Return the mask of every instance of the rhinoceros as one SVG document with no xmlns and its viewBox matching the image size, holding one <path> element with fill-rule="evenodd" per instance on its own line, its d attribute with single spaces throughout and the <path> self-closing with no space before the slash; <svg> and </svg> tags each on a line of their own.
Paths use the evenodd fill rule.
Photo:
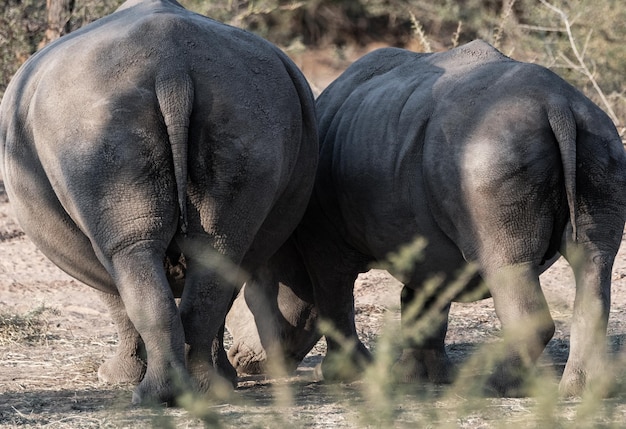
<svg viewBox="0 0 626 429">
<path fill-rule="evenodd" d="M 240 271 L 253 271 L 287 239 L 304 212 L 313 184 L 318 155 L 317 130 L 313 96 L 303 75 L 280 49 L 255 35 L 188 11 L 174 0 L 129 0 L 110 15 L 64 37 L 37 52 L 20 68 L 6 90 L 0 109 L 0 157 L 7 194 L 22 228 L 44 254 L 68 274 L 103 292 L 120 335 L 119 353 L 98 370 L 101 378 L 112 382 L 140 378 L 143 364 L 138 348 L 145 346 L 148 367 L 133 394 L 133 403 L 174 401 L 181 385 L 207 391 L 213 377 L 214 345 L 236 288 L 243 282 Z M 174 298 L 183 289 L 179 308 Z M 227 365 L 224 349 L 216 351 Z M 222 369 L 232 376 L 232 367 Z"/>
<path fill-rule="evenodd" d="M 604 112 L 578 90 L 544 67 L 511 59 L 480 39 L 446 52 L 426 54 L 395 48 L 380 48 L 354 63 L 320 95 L 316 102 L 320 140 L 320 158 L 312 199 L 292 239 L 296 241 L 311 278 L 296 287 L 313 289 L 319 317 L 331 321 L 340 335 L 351 341 L 353 365 L 341 364 L 340 341 L 327 337 L 328 351 L 321 368 L 327 380 L 354 376 L 345 371 L 371 359 L 368 351 L 356 335 L 354 316 L 353 287 L 357 274 L 367 270 L 373 261 L 382 261 L 418 236 L 427 240 L 421 256 L 404 273 L 401 312 L 406 345 L 395 368 L 402 380 L 426 379 L 435 382 L 450 382 L 453 372 L 444 345 L 451 301 L 469 298 L 469 291 L 492 297 L 505 336 L 513 336 L 486 383 L 487 392 L 511 396 L 524 394 L 524 373 L 533 365 L 556 330 L 540 286 L 539 274 L 563 254 L 577 278 L 569 357 L 559 386 L 563 395 L 577 395 L 601 377 L 606 361 L 606 336 L 613 262 L 621 241 L 626 215 L 626 154 L 614 124 Z M 239 334 L 244 331 L 233 329 L 237 349 L 259 350 L 259 344 Z M 433 294 L 424 296 L 424 285 L 433 277 L 441 280 Z M 458 287 L 458 276 L 467 276 L 467 264 L 477 271 L 462 289 Z M 431 318 L 426 331 L 410 332 L 427 313 Z M 300 336 L 313 337 L 312 332 L 300 330 Z M 258 353 L 252 360 L 267 358 Z"/>
</svg>

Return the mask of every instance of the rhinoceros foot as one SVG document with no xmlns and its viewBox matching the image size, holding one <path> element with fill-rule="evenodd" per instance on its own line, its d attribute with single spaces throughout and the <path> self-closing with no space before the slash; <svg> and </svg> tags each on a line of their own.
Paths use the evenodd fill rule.
<svg viewBox="0 0 626 429">
<path fill-rule="evenodd" d="M 259 350 L 254 350 L 247 346 L 247 344 L 242 341 L 238 341 L 232 345 L 228 351 L 229 360 L 239 375 L 240 374 L 254 375 L 264 373 L 267 365 L 267 357 L 265 349 L 259 346 Z"/>
<path fill-rule="evenodd" d="M 566 397 L 577 397 L 588 393 L 594 397 L 603 398 L 614 396 L 619 388 L 619 383 L 615 383 L 616 372 L 614 368 L 611 368 L 610 363 L 597 357 L 592 368 L 586 368 L 581 365 L 577 365 L 570 360 L 566 366 L 559 385 L 559 395 Z"/>
<path fill-rule="evenodd" d="M 326 356 L 320 365 L 315 370 L 316 375 L 327 382 L 351 382 L 361 378 L 368 364 L 372 361 L 372 357 L 370 353 L 362 343 L 358 342 L 356 346 L 352 348 L 346 347 L 336 350 L 329 348 Z"/>
<path fill-rule="evenodd" d="M 144 375 L 146 367 L 145 361 L 136 355 L 123 355 L 118 353 L 113 357 L 105 361 L 98 369 L 98 379 L 103 382 L 111 384 L 128 383 L 136 384 L 140 382 Z"/>
<path fill-rule="evenodd" d="M 229 384 L 232 388 L 236 388 L 238 383 L 238 375 L 237 371 L 233 366 L 229 360 L 226 352 L 222 346 L 218 348 L 213 350 L 213 364 L 218 376 L 224 381 Z"/>
<path fill-rule="evenodd" d="M 230 364 L 229 365 L 232 370 L 224 371 L 225 368 L 215 367 L 205 360 L 196 360 L 194 359 L 187 362 L 189 372 L 191 376 L 194 389 L 198 394 L 218 401 L 230 401 L 234 389 L 237 385 L 237 380 L 236 373 Z"/>
<path fill-rule="evenodd" d="M 530 386 L 528 382 L 529 378 L 528 368 L 510 361 L 507 361 L 499 364 L 488 379 L 484 389 L 485 395 L 491 397 L 523 397 L 528 396 Z"/>
<path fill-rule="evenodd" d="M 193 391 L 192 387 L 193 385 L 186 370 L 183 366 L 171 365 L 166 373 L 156 370 L 151 372 L 149 367 L 144 377 L 133 393 L 132 400 L 133 405 L 149 406 L 166 404 L 167 406 L 180 405 L 180 399 L 184 398 L 183 394 Z"/>
<path fill-rule="evenodd" d="M 429 349 L 425 350 L 405 349 L 400 357 L 393 367 L 393 372 L 395 380 L 401 383 L 423 382 L 425 381 L 437 384 L 451 384 L 454 378 L 454 368 L 449 358 L 444 350 Z"/>
</svg>

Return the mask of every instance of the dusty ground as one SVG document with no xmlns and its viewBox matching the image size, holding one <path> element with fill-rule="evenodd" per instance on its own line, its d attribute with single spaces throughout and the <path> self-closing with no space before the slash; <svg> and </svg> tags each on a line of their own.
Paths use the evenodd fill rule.
<svg viewBox="0 0 626 429">
<path fill-rule="evenodd" d="M 547 372 L 548 383 L 543 394 L 547 399 L 480 399 L 461 389 L 417 387 L 385 396 L 376 395 L 376 388 L 384 388 L 384 379 L 329 387 L 315 379 L 312 369 L 321 359 L 323 342 L 311 352 L 293 377 L 279 380 L 244 379 L 228 401 L 196 404 L 184 409 L 135 409 L 129 407 L 132 386 L 111 386 L 98 383 L 96 368 L 115 349 L 116 337 L 106 310 L 92 290 L 67 276 L 50 263 L 24 235 L 12 217 L 9 204 L 0 180 L 0 314 L 5 322 L 11 314 L 44 324 L 32 327 L 31 338 L 12 338 L 0 343 L 0 427 L 195 427 L 210 426 L 237 427 L 355 427 L 502 427 L 512 423 L 521 426 L 581 427 L 586 426 L 621 427 L 626 420 L 626 404 L 621 395 L 589 408 L 583 400 L 558 401 L 552 393 L 567 356 L 570 321 L 574 294 L 573 277 L 566 263 L 561 260 L 541 278 L 558 330 L 538 366 Z M 371 271 L 360 277 L 356 289 L 359 334 L 372 347 L 383 331 L 398 332 L 399 284 L 382 271 Z M 467 361 L 476 348 L 497 338 L 499 326 L 490 300 L 469 304 L 455 304 L 452 309 L 448 338 L 448 351 L 457 363 Z M 609 337 L 613 358 L 622 361 L 620 349 L 626 335 L 626 245 L 615 262 L 613 278 L 613 303 L 609 324 Z M 318 56 L 317 61 L 293 54 L 313 84 L 318 93 L 358 52 L 334 52 Z M 391 403 L 384 403 L 387 397 L 395 398 Z"/>
</svg>

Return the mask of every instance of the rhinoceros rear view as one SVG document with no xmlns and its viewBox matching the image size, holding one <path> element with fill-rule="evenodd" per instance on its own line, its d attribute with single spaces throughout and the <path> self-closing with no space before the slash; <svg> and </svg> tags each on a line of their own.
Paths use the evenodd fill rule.
<svg viewBox="0 0 626 429">
<path fill-rule="evenodd" d="M 523 377 L 521 372 L 538 358 L 555 329 L 539 284 L 539 273 L 558 250 L 574 268 L 577 283 L 570 354 L 561 383 L 562 392 L 575 394 L 604 371 L 606 325 L 609 312 L 611 269 L 621 241 L 626 213 L 626 154 L 611 119 L 577 90 L 544 67 L 514 61 L 480 40 L 444 53 L 418 54 L 393 48 L 376 51 L 355 63 L 320 95 L 317 102 L 321 146 L 320 163 L 311 204 L 297 233 L 307 261 L 311 265 L 320 317 L 332 319 L 343 334 L 355 339 L 351 290 L 356 275 L 372 259 L 380 260 L 418 235 L 428 239 L 424 260 L 408 275 L 403 296 L 403 324 L 407 326 L 432 306 L 442 313 L 438 326 L 404 351 L 402 362 L 411 369 L 409 379 L 426 375 L 435 381 L 446 381 L 449 373 L 444 344 L 449 306 L 432 299 L 415 315 L 407 311 L 411 299 L 432 273 L 444 273 L 449 283 L 467 261 L 476 263 L 490 293 L 505 334 L 512 333 L 518 340 L 509 344 L 502 362 L 497 366 L 489 384 L 500 394 L 517 394 Z M 335 345 L 330 341 L 329 357 Z"/>
<path fill-rule="evenodd" d="M 0 110 L 0 151 L 7 193 L 22 227 L 39 248 L 63 270 L 106 294 L 120 333 L 120 355 L 99 370 L 102 378 L 116 380 L 135 377 L 140 361 L 134 354 L 141 337 L 147 351 L 147 368 L 134 396 L 135 403 L 144 400 L 171 401 L 176 393 L 175 382 L 191 378 L 199 389 L 206 390 L 211 380 L 211 344 L 224 320 L 235 287 L 219 270 L 225 264 L 252 270 L 278 248 L 299 221 L 310 193 L 318 154 L 313 98 L 304 78 L 289 59 L 275 47 L 253 35 L 188 11 L 172 0 L 130 0 L 112 14 L 56 41 L 33 56 L 18 72 L 7 89 Z M 167 255 L 184 255 L 187 270 L 180 311 L 176 306 L 163 263 Z M 185 341 L 190 346 L 185 366 Z"/>
<path fill-rule="evenodd" d="M 316 103 L 320 132 L 320 161 L 312 199 L 295 236 L 311 277 L 320 318 L 332 321 L 340 334 L 353 342 L 354 367 L 369 359 L 369 353 L 358 339 L 355 328 L 352 289 L 357 275 L 420 235 L 428 241 L 423 257 L 406 272 L 402 301 L 402 316 L 407 345 L 396 368 L 404 380 L 426 379 L 436 382 L 450 382 L 452 369 L 444 347 L 450 301 L 460 297 L 464 291 L 449 292 L 448 287 L 469 261 L 475 264 L 493 299 L 504 333 L 513 337 L 488 384 L 500 395 L 522 394 L 525 369 L 534 363 L 555 331 L 539 282 L 539 274 L 560 251 L 574 268 L 576 279 L 576 298 L 572 325 L 570 354 L 560 386 L 564 394 L 577 394 L 605 372 L 606 325 L 609 312 L 611 269 L 621 241 L 626 213 L 626 154 L 613 123 L 600 109 L 578 91 L 546 68 L 509 59 L 483 41 L 476 41 L 444 53 L 419 54 L 391 47 L 370 53 L 352 65 L 320 95 Z M 325 378 L 352 376 L 336 341 L 327 337 L 328 353 L 322 367 Z M 427 280 L 436 274 L 445 279 L 438 290 L 416 310 L 411 305 Z M 425 331 L 412 332 L 411 325 L 426 315 L 435 316 Z M 235 344 L 238 350 L 256 350 L 255 345 L 242 345 L 235 332 Z M 475 287 L 480 279 L 476 277 L 468 286 Z"/>
</svg>

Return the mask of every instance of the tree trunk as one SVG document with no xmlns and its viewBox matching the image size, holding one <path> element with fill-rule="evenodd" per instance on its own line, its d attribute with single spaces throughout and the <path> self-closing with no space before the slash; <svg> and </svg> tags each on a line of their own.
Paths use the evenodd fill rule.
<svg viewBox="0 0 626 429">
<path fill-rule="evenodd" d="M 52 41 L 57 39 L 63 35 L 68 33 L 70 29 L 69 24 L 72 12 L 75 4 L 75 0 L 47 0 L 47 28 L 45 32 L 44 38 L 40 43 L 39 48 L 40 48 Z"/>
</svg>

